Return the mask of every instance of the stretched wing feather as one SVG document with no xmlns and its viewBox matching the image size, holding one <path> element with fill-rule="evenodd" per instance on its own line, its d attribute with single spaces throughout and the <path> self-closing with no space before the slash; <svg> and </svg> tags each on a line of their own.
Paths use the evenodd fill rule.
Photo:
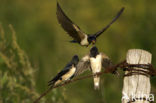
<svg viewBox="0 0 156 103">
<path fill-rule="evenodd" d="M 77 70 L 76 71 L 75 76 L 77 76 L 81 74 L 85 71 L 89 69 L 90 69 L 90 57 L 91 56 L 87 55 L 83 57 L 79 62 L 77 66 Z"/>
<path fill-rule="evenodd" d="M 58 2 L 57 5 L 57 13 L 56 11 L 58 21 L 61 25 L 64 30 L 75 40 L 78 42 L 82 42 L 81 41 L 85 36 L 86 34 L 81 31 L 79 27 L 70 20 L 69 17 L 66 16 L 66 15 L 61 8 Z"/>
<path fill-rule="evenodd" d="M 94 36 L 97 37 L 99 36 L 111 26 L 120 16 L 123 12 L 124 11 L 124 7 L 122 8 L 121 9 L 113 19 L 108 25 L 101 30 L 95 33 Z"/>
<path fill-rule="evenodd" d="M 101 52 L 102 58 L 102 67 L 105 68 L 112 66 L 113 66 L 112 62 L 108 56 L 106 54 L 102 53 Z"/>
<path fill-rule="evenodd" d="M 102 67 L 105 68 L 112 67 L 113 65 L 113 64 L 109 57 L 103 53 L 101 53 L 102 57 Z M 118 70 L 117 72 L 116 70 L 112 72 L 114 74 L 118 76 L 119 76 Z"/>
</svg>

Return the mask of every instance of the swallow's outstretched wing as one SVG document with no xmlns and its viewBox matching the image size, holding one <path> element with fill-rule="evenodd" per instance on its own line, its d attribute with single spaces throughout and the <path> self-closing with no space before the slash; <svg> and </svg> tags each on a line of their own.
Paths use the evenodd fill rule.
<svg viewBox="0 0 156 103">
<path fill-rule="evenodd" d="M 98 37 L 111 26 L 120 16 L 123 12 L 124 11 L 124 7 L 122 8 L 121 9 L 113 19 L 108 25 L 101 30 L 95 33 L 94 36 L 97 38 Z"/>
<path fill-rule="evenodd" d="M 113 66 L 111 59 L 105 54 L 103 53 L 101 53 L 102 57 L 102 66 L 103 68 L 107 68 Z"/>
<path fill-rule="evenodd" d="M 57 5 L 57 13 L 56 11 L 58 21 L 61 25 L 64 30 L 75 40 L 80 43 L 82 39 L 84 39 L 86 34 L 80 30 L 80 28 L 69 19 L 63 11 L 60 6 L 58 2 Z"/>
<path fill-rule="evenodd" d="M 87 55 L 83 57 L 79 62 L 77 66 L 77 70 L 76 71 L 75 76 L 77 76 L 81 74 L 85 71 L 90 69 L 90 57 L 91 56 Z"/>
</svg>

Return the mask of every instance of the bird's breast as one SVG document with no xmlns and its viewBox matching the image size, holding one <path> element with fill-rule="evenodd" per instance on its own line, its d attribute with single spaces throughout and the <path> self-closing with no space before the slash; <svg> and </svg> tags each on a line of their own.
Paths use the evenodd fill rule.
<svg viewBox="0 0 156 103">
<path fill-rule="evenodd" d="M 85 46 L 89 45 L 88 38 L 88 36 L 86 34 L 85 37 L 81 40 L 80 44 L 84 46 Z"/>
<path fill-rule="evenodd" d="M 92 72 L 95 73 L 102 71 L 101 70 L 102 63 L 101 65 L 102 61 L 101 63 L 102 58 L 101 55 L 97 55 L 96 58 L 92 57 L 90 59 Z"/>
<path fill-rule="evenodd" d="M 64 75 L 62 77 L 63 80 L 67 80 L 71 78 L 69 77 L 72 77 L 74 74 L 76 70 L 76 69 L 73 65 L 72 68 Z"/>
</svg>

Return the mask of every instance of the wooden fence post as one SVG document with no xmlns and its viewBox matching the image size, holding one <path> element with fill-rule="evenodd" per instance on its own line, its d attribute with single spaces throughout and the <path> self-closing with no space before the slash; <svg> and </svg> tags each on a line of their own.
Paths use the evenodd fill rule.
<svg viewBox="0 0 156 103">
<path fill-rule="evenodd" d="M 149 96 L 151 91 L 150 76 L 149 77 L 144 75 L 136 74 L 135 75 L 127 76 L 125 76 L 123 82 L 122 99 L 122 103 L 151 103 L 147 100 L 143 100 L 143 98 L 145 99 L 149 99 L 148 96 Z M 152 54 L 144 50 L 138 49 L 130 49 L 127 54 L 126 61 L 129 64 L 147 64 L 151 63 L 152 58 Z M 133 69 L 140 70 L 144 70 L 144 71 L 146 70 L 142 68 L 138 68 L 134 67 Z M 125 71 L 125 75 L 126 74 L 130 72 L 132 71 Z M 137 71 L 140 72 L 142 71 Z"/>
</svg>

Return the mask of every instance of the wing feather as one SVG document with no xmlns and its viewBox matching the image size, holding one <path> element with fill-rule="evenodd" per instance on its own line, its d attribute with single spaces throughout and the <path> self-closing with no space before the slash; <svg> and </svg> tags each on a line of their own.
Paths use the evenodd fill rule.
<svg viewBox="0 0 156 103">
<path fill-rule="evenodd" d="M 113 66 L 111 59 L 105 54 L 103 53 L 101 53 L 102 57 L 102 67 L 105 68 L 109 68 L 107 67 Z"/>
<path fill-rule="evenodd" d="M 72 65 L 71 64 L 67 64 L 65 68 L 58 73 L 53 79 L 48 82 L 48 86 L 50 86 L 54 85 L 54 83 L 58 80 L 65 74 L 69 71 Z"/>
<path fill-rule="evenodd" d="M 58 21 L 61 25 L 64 30 L 75 40 L 80 43 L 83 38 L 85 38 L 85 36 L 86 34 L 81 31 L 79 27 L 70 20 L 63 11 L 60 6 L 58 2 L 57 4 L 57 13 L 56 11 Z"/>
<path fill-rule="evenodd" d="M 113 19 L 108 25 L 101 30 L 95 33 L 94 36 L 97 37 L 99 36 L 111 26 L 120 16 L 124 10 L 124 7 L 122 8 L 121 9 Z"/>
<path fill-rule="evenodd" d="M 77 76 L 81 74 L 87 70 L 91 69 L 90 68 L 90 57 L 91 56 L 87 55 L 83 57 L 79 62 L 77 66 L 77 70 L 76 71 L 75 76 Z"/>
</svg>

